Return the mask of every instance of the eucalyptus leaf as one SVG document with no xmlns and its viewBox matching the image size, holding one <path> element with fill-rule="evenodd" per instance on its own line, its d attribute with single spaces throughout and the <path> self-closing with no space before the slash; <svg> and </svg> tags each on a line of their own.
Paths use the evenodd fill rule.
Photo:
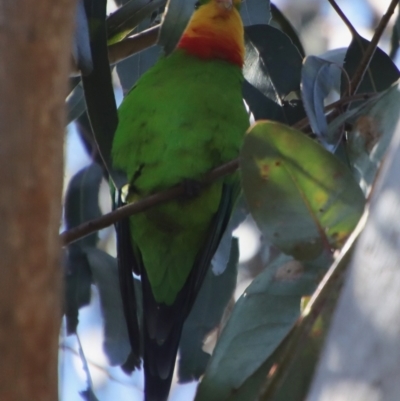
<svg viewBox="0 0 400 401">
<path fill-rule="evenodd" d="M 76 18 L 75 23 L 75 29 L 73 45 L 73 54 L 77 64 L 78 68 L 84 76 L 85 75 L 90 74 L 93 68 L 93 64 L 90 46 L 90 41 L 88 23 L 87 19 L 83 0 L 79 0 L 77 4 Z"/>
<path fill-rule="evenodd" d="M 219 245 L 216 252 L 213 257 L 211 263 L 211 267 L 214 274 L 218 276 L 224 272 L 227 267 L 229 262 L 231 258 L 232 246 L 233 243 L 232 236 L 233 231 L 245 220 L 248 214 L 247 208 L 245 204 L 243 196 L 240 196 L 236 204 L 236 205 L 224 234 L 223 235 Z"/>
<path fill-rule="evenodd" d="M 356 93 L 362 93 L 379 92 L 387 89 L 396 81 L 400 78 L 399 70 L 387 54 L 377 47 L 366 72 Z M 353 39 L 348 48 L 345 58 L 344 67 L 348 75 L 342 75 L 341 92 L 343 94 L 348 93 L 349 78 L 352 79 L 368 46 L 370 45 L 370 41 L 367 40 L 359 35 L 353 37 Z"/>
<path fill-rule="evenodd" d="M 229 254 L 229 260 L 226 269 L 218 276 L 213 273 L 212 269 L 209 269 L 193 307 L 184 325 L 180 343 L 179 362 L 179 382 L 186 382 L 198 379 L 203 375 L 210 357 L 211 356 L 202 350 L 205 337 L 215 328 L 220 324 L 223 313 L 230 299 L 231 299 L 236 286 L 237 268 L 239 253 L 237 238 L 231 238 L 232 243 Z"/>
<path fill-rule="evenodd" d="M 159 36 L 159 45 L 163 46 L 165 54 L 171 53 L 175 48 L 194 10 L 196 0 L 168 0 L 168 1 Z"/>
<path fill-rule="evenodd" d="M 336 65 L 330 62 L 315 56 L 309 56 L 304 60 L 303 64 L 301 82 L 301 92 L 304 106 L 312 129 L 319 139 L 321 144 L 329 151 L 333 152 L 337 145 L 340 138 L 335 138 L 334 143 L 327 141 L 326 136 L 328 125 L 325 115 L 324 106 L 324 100 L 334 88 L 334 84 L 332 70 L 339 68 Z"/>
<path fill-rule="evenodd" d="M 142 75 L 145 72 L 155 64 L 159 58 L 162 52 L 162 48 L 158 45 L 155 45 L 124 60 L 123 60 L 117 64 L 116 68 L 124 94 L 128 93 L 128 92 Z M 138 28 L 140 31 L 149 28 L 151 23 L 148 19 L 140 23 Z"/>
<path fill-rule="evenodd" d="M 245 100 L 256 119 L 266 118 L 291 124 L 293 124 L 306 116 L 299 96 L 302 62 L 302 58 L 290 39 L 282 31 L 267 25 L 253 25 L 245 28 L 246 57 L 243 71 L 246 80 L 243 87 L 243 92 Z"/>
<path fill-rule="evenodd" d="M 68 246 L 66 254 L 65 289 L 65 312 L 67 323 L 67 330 L 68 334 L 75 333 L 78 323 L 78 309 L 90 303 L 90 288 L 92 281 L 92 276 L 89 263 L 87 259 L 86 250 L 87 247 L 95 247 L 98 240 L 98 234 L 94 233 Z M 66 191 L 65 204 L 65 220 L 67 229 L 75 227 L 83 223 L 101 216 L 98 200 L 100 185 L 103 175 L 100 167 L 97 163 L 93 163 L 78 172 L 71 180 Z"/>
<path fill-rule="evenodd" d="M 78 83 L 68 96 L 66 100 L 67 112 L 67 124 L 71 123 L 78 118 L 85 112 L 86 108 L 85 98 L 84 95 L 84 91 L 81 83 Z"/>
<path fill-rule="evenodd" d="M 364 197 L 362 191 L 345 165 L 318 144 L 300 132 L 281 124 L 267 121 L 263 121 L 254 125 L 246 135 L 240 158 L 243 190 L 250 212 L 264 236 L 284 252 L 300 260 L 312 260 L 324 252 L 340 247 L 356 225 L 364 209 Z"/>
<path fill-rule="evenodd" d="M 80 246 L 76 244 L 73 244 L 69 246 L 65 256 L 66 260 L 65 259 L 64 294 L 65 299 L 64 304 L 64 313 L 66 317 L 67 334 L 70 335 L 76 333 L 77 328 L 79 321 L 79 309 L 84 306 L 90 304 L 91 292 L 92 276 L 89 264 L 85 253 Z"/>
<path fill-rule="evenodd" d="M 126 361 L 131 349 L 129 341 L 127 328 L 124 315 L 119 285 L 117 260 L 108 254 L 101 250 L 96 248 L 89 248 L 86 252 L 87 257 L 93 277 L 94 282 L 98 289 L 99 293 L 102 317 L 103 317 L 104 337 L 103 350 L 107 356 L 111 366 L 121 365 Z"/>
<path fill-rule="evenodd" d="M 351 118 L 354 123 L 352 130 L 348 133 L 347 150 L 348 156 L 355 175 L 365 193 L 368 193 L 375 179 L 376 174 L 380 164 L 388 148 L 397 126 L 400 119 L 400 92 L 399 81 L 386 91 L 378 98 L 357 109 L 357 113 Z"/>
<path fill-rule="evenodd" d="M 115 181 L 119 181 L 112 169 L 111 150 L 114 133 L 118 124 L 118 119 L 110 68 L 109 64 L 107 42 L 106 21 L 105 23 L 106 16 L 107 0 L 98 0 L 94 2 L 91 0 L 85 0 L 85 7 L 89 22 L 90 29 L 91 49 L 93 64 L 93 71 L 89 75 L 81 77 L 85 94 L 86 105 L 92 128 L 101 155 L 107 169 L 111 177 Z"/>
<path fill-rule="evenodd" d="M 275 4 L 271 4 L 270 6 L 272 18 L 271 25 L 278 28 L 288 36 L 296 47 L 303 58 L 305 57 L 305 52 L 299 37 L 294 28 L 290 22 L 279 9 Z"/>
<path fill-rule="evenodd" d="M 302 58 L 297 49 L 286 35 L 279 30 L 268 25 L 254 25 L 245 28 L 246 55 L 244 69 L 244 76 L 251 84 L 276 103 L 282 105 L 289 93 L 299 91 L 301 78 Z"/>
<path fill-rule="evenodd" d="M 341 94 L 341 78 L 343 65 L 347 50 L 347 48 L 336 48 L 338 49 L 333 49 L 319 55 L 318 57 L 331 63 L 338 68 L 330 68 L 331 77 L 330 78 L 332 82 L 333 88 L 337 94 Z"/>
<path fill-rule="evenodd" d="M 93 163 L 82 169 L 71 179 L 66 192 L 65 201 L 65 216 L 66 228 L 70 229 L 90 220 L 97 218 L 101 216 L 98 200 L 100 185 L 103 177 L 103 173 L 101 167 L 97 163 Z M 96 246 L 97 242 L 97 233 L 94 233 L 79 240 L 80 246 Z"/>
<path fill-rule="evenodd" d="M 314 264 L 306 265 L 294 261 L 290 256 L 282 255 L 269 265 L 251 284 L 237 302 L 230 318 L 220 337 L 206 371 L 205 375 L 198 388 L 196 401 L 243 400 L 251 400 L 251 398 L 240 398 L 236 397 L 238 390 L 263 364 L 279 345 L 290 330 L 300 313 L 300 300 L 302 296 L 311 294 L 315 288 L 317 282 L 316 278 L 329 266 L 330 260 L 329 256 L 325 257 Z"/>
<path fill-rule="evenodd" d="M 109 45 L 117 42 L 129 35 L 139 24 L 141 22 L 152 14 L 152 13 L 160 8 L 165 6 L 167 0 L 131 0 L 107 17 L 107 25 L 108 43 Z"/>
<path fill-rule="evenodd" d="M 291 125 L 305 117 L 305 113 L 303 105 L 300 100 L 294 100 L 280 105 L 264 95 L 246 80 L 245 79 L 242 89 L 243 96 L 255 120 L 263 120 L 267 119 L 284 123 Z"/>
<path fill-rule="evenodd" d="M 250 25 L 263 24 L 268 24 L 271 19 L 270 0 L 246 0 L 241 3 L 240 8 L 240 12 L 242 19 L 244 25 L 246 26 Z"/>
</svg>

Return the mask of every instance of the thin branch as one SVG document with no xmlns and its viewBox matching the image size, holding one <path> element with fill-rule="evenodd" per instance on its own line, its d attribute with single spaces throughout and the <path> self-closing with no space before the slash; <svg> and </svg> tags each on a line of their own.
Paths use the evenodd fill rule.
<svg viewBox="0 0 400 401">
<path fill-rule="evenodd" d="M 107 227 L 122 219 L 149 209 L 155 206 L 172 200 L 185 195 L 185 186 L 181 184 L 164 191 L 151 195 L 131 204 L 124 206 L 104 215 L 99 218 L 89 221 L 78 226 L 65 231 L 59 235 L 63 245 L 67 245 L 81 238 L 99 230 Z M 200 183 L 202 188 L 207 186 L 219 178 L 232 173 L 238 169 L 239 165 L 239 160 L 235 159 L 216 168 L 207 174 L 204 179 Z"/>
<path fill-rule="evenodd" d="M 386 12 L 383 16 L 378 26 L 375 31 L 374 35 L 369 45 L 366 50 L 362 59 L 354 75 L 350 84 L 350 95 L 354 95 L 357 91 L 362 80 L 367 70 L 375 52 L 379 41 L 383 33 L 386 28 L 391 17 L 394 13 L 396 7 L 398 3 L 398 0 L 392 0 Z"/>
</svg>

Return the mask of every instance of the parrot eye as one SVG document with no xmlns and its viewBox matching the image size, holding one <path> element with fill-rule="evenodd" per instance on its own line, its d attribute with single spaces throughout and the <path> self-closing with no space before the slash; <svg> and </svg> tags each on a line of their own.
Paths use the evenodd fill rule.
<svg viewBox="0 0 400 401">
<path fill-rule="evenodd" d="M 201 5 L 200 1 L 197 1 L 194 6 L 194 9 L 197 10 Z"/>
</svg>

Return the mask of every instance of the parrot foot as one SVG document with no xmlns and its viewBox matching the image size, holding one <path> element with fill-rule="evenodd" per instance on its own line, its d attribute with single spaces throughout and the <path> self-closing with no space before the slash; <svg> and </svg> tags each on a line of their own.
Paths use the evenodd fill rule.
<svg viewBox="0 0 400 401">
<path fill-rule="evenodd" d="M 203 187 L 202 183 L 193 179 L 185 179 L 182 183 L 184 190 L 184 194 L 183 196 L 187 199 L 192 199 L 200 195 L 201 191 Z"/>
</svg>

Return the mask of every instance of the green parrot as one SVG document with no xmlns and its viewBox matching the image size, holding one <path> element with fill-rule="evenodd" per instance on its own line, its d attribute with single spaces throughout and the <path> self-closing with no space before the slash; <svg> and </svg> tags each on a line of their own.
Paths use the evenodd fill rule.
<svg viewBox="0 0 400 401">
<path fill-rule="evenodd" d="M 113 167 L 126 173 L 129 183 L 124 196 L 120 198 L 120 204 L 131 203 L 180 183 L 192 184 L 201 181 L 205 174 L 216 167 L 238 157 L 243 137 L 249 125 L 249 118 L 242 99 L 242 67 L 244 59 L 244 37 L 243 26 L 239 12 L 240 0 L 202 0 L 196 3 L 194 12 L 175 50 L 169 55 L 163 57 L 141 77 L 123 101 L 119 109 L 119 123 L 112 146 Z M 208 268 L 229 220 L 240 190 L 238 172 L 218 180 L 199 192 L 198 196 L 186 196 L 152 208 L 117 224 L 118 257 L 120 270 L 120 282 L 125 312 L 133 353 L 131 365 L 136 365 L 139 351 L 138 338 L 143 338 L 145 386 L 145 401 L 167 401 L 183 324 L 190 311 Z M 143 322 L 139 324 L 137 320 L 132 270 L 141 277 L 143 312 Z M 138 335 L 139 325 L 142 333 Z"/>
</svg>

